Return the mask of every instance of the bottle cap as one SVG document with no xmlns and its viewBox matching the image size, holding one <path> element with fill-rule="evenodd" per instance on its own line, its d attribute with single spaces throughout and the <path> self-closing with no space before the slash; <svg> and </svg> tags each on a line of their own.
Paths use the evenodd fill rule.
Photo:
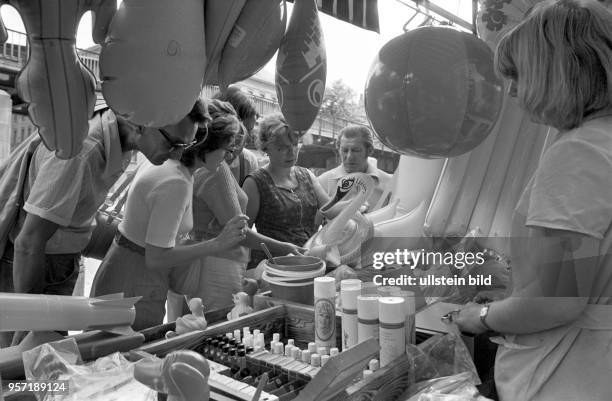
<svg viewBox="0 0 612 401">
<path fill-rule="evenodd" d="M 273 333 L 273 340 L 271 341 L 275 342 L 279 342 L 280 340 L 280 334 L 278 333 Z"/>
<path fill-rule="evenodd" d="M 330 350 L 330 351 L 329 355 L 333 357 L 334 356 L 338 355 L 339 353 L 339 349 L 336 347 L 332 347 Z"/>
<path fill-rule="evenodd" d="M 358 317 L 362 319 L 370 320 L 374 319 L 378 319 L 378 297 L 370 296 L 358 296 L 357 303 L 358 301 Z"/>
<path fill-rule="evenodd" d="M 403 298 L 399 297 L 382 297 L 378 299 L 379 309 L 379 322 L 384 323 L 395 324 L 404 323 L 406 319 L 405 312 L 405 303 Z"/>
<path fill-rule="evenodd" d="M 361 280 L 355 279 L 346 279 L 341 281 L 341 286 L 340 295 L 342 307 L 346 309 L 357 309 L 357 296 L 361 295 L 362 285 Z"/>
<path fill-rule="evenodd" d="M 260 334 L 260 330 L 258 329 L 254 329 L 253 331 L 253 335 L 256 336 L 259 334 Z"/>
<path fill-rule="evenodd" d="M 293 346 L 295 345 L 294 339 L 288 339 L 287 344 Z"/>
<path fill-rule="evenodd" d="M 374 295 L 378 295 L 377 288 L 378 286 L 373 282 L 363 282 L 362 284 L 362 288 L 361 295 L 368 296 Z"/>
<path fill-rule="evenodd" d="M 333 277 L 328 277 L 325 276 L 321 277 L 316 277 L 314 280 L 314 298 L 331 298 L 335 297 L 336 293 L 335 280 Z"/>
<path fill-rule="evenodd" d="M 400 291 L 394 296 L 399 296 L 403 298 L 404 298 L 405 302 L 406 302 L 405 307 L 408 315 L 412 315 L 416 313 L 415 299 L 415 295 L 413 291 Z"/>
<path fill-rule="evenodd" d="M 328 361 L 330 357 L 329 355 L 322 355 L 321 358 L 321 366 L 324 366 Z"/>
<path fill-rule="evenodd" d="M 246 353 L 249 354 L 253 352 L 254 352 L 254 347 L 250 346 L 249 345 L 246 349 Z"/>
<path fill-rule="evenodd" d="M 379 361 L 377 359 L 373 359 L 369 361 L 369 370 L 373 371 L 373 372 L 379 369 L 380 365 Z"/>
<path fill-rule="evenodd" d="M 313 367 L 320 367 L 321 365 L 321 355 L 316 353 L 311 355 L 311 360 L 310 362 Z"/>
<path fill-rule="evenodd" d="M 236 354 L 237 349 L 234 347 L 230 347 L 229 349 L 229 353 L 231 356 L 235 356 Z"/>
<path fill-rule="evenodd" d="M 395 294 L 400 291 L 401 291 L 401 288 L 397 286 L 380 286 L 377 288 L 377 292 L 379 296 L 384 297 L 396 296 Z"/>
</svg>

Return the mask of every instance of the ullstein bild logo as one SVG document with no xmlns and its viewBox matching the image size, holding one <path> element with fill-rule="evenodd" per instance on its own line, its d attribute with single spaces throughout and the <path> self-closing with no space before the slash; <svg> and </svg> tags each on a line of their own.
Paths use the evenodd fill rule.
<svg viewBox="0 0 612 401">
<path fill-rule="evenodd" d="M 393 252 L 374 252 L 372 255 L 372 265 L 375 269 L 380 270 L 386 265 L 403 265 L 408 266 L 413 269 L 420 265 L 426 265 L 439 264 L 452 265 L 458 269 L 462 269 L 468 265 L 482 265 L 484 261 L 484 252 L 439 252 L 425 251 L 424 249 L 418 250 L 398 249 Z"/>
</svg>

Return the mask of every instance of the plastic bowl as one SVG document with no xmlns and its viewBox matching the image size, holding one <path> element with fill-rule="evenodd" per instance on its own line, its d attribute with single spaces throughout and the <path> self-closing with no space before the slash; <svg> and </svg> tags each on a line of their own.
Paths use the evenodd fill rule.
<svg viewBox="0 0 612 401">
<path fill-rule="evenodd" d="M 302 271 L 315 270 L 320 269 L 324 262 L 323 260 L 317 257 L 311 256 L 303 256 L 299 255 L 297 256 L 292 255 L 286 256 L 274 257 L 271 262 L 269 261 L 266 262 L 269 266 L 275 269 L 281 270 L 292 271 Z"/>
</svg>

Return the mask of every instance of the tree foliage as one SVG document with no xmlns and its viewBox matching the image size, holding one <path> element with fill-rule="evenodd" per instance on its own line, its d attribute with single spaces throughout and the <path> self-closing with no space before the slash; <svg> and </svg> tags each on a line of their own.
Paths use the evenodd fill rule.
<svg viewBox="0 0 612 401">
<path fill-rule="evenodd" d="M 321 107 L 321 112 L 326 115 L 336 118 L 353 119 L 355 116 L 355 111 L 358 106 L 356 99 L 356 94 L 354 90 L 345 83 L 342 79 L 334 80 L 331 85 L 326 88 L 325 93 Z"/>
</svg>

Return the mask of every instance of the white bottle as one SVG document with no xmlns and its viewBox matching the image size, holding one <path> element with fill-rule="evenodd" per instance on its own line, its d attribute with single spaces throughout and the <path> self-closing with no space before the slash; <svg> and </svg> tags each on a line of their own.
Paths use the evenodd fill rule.
<svg viewBox="0 0 612 401">
<path fill-rule="evenodd" d="M 379 339 L 380 347 L 380 366 L 383 367 L 387 365 L 397 357 L 404 354 L 406 345 L 405 326 L 406 317 L 404 311 L 405 300 L 400 297 L 383 297 L 378 299 L 380 326 L 380 335 Z"/>
<path fill-rule="evenodd" d="M 361 280 L 355 279 L 346 279 L 341 281 L 341 286 L 340 293 L 342 308 L 342 350 L 344 351 L 358 344 L 358 334 L 357 297 L 361 295 Z"/>
<path fill-rule="evenodd" d="M 358 342 L 360 343 L 370 338 L 378 339 L 379 335 L 378 304 L 378 296 L 364 296 L 360 295 L 358 298 Z"/>
<path fill-rule="evenodd" d="M 335 308 L 335 279 L 332 277 L 316 277 L 314 280 L 314 307 L 315 329 L 315 342 L 317 347 L 324 347 L 328 348 L 336 346 L 336 324 L 335 319 L 336 315 Z"/>
<path fill-rule="evenodd" d="M 414 292 L 410 291 L 399 291 L 393 296 L 398 296 L 404 298 L 405 303 L 404 307 L 404 311 L 406 319 L 405 327 L 406 333 L 406 344 L 416 344 L 416 334 L 415 317 L 416 313 L 415 302 L 415 297 Z"/>
</svg>

